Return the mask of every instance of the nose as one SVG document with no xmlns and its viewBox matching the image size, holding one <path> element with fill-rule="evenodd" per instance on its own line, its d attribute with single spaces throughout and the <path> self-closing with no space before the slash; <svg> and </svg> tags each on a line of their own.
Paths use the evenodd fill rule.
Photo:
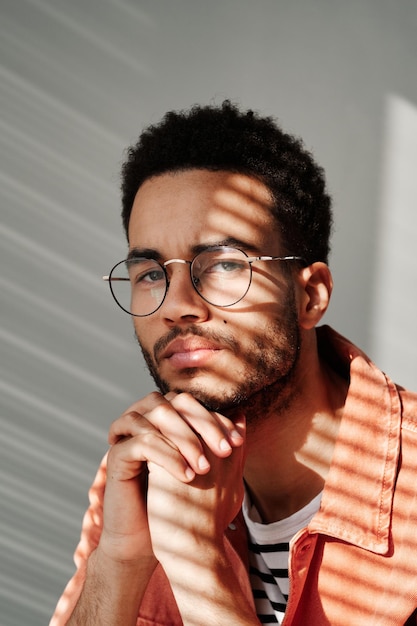
<svg viewBox="0 0 417 626">
<path fill-rule="evenodd" d="M 173 325 L 183 323 L 193 323 L 204 321 L 208 318 L 209 312 L 208 304 L 202 299 L 193 287 L 190 272 L 190 262 L 179 259 L 173 259 L 165 263 L 165 267 L 173 265 L 167 269 L 168 277 L 168 289 L 164 301 L 159 310 L 167 324 Z"/>
</svg>

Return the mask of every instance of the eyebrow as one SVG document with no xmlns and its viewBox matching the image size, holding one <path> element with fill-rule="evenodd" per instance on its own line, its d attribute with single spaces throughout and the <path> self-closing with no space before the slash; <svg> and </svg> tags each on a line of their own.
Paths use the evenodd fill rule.
<svg viewBox="0 0 417 626">
<path fill-rule="evenodd" d="M 241 249 L 245 251 L 252 251 L 257 252 L 258 250 L 255 245 L 233 237 L 228 237 L 221 240 L 211 241 L 197 244 L 191 247 L 191 254 L 194 256 L 208 249 L 218 247 L 232 247 Z M 156 249 L 152 248 L 146 248 L 134 247 L 128 252 L 127 260 L 140 257 L 154 259 L 161 262 L 165 257 Z"/>
<path fill-rule="evenodd" d="M 231 247 L 238 248 L 244 250 L 257 250 L 253 243 L 251 244 L 240 239 L 232 237 L 228 237 L 223 240 L 198 244 L 192 247 L 192 253 L 197 254 L 209 248 L 218 247 Z"/>
<path fill-rule="evenodd" d="M 162 260 L 162 256 L 156 249 L 148 248 L 143 248 L 135 247 L 130 249 L 127 256 L 127 260 L 130 260 L 134 258 L 141 258 L 141 257 L 145 258 L 154 259 L 159 261 Z"/>
</svg>

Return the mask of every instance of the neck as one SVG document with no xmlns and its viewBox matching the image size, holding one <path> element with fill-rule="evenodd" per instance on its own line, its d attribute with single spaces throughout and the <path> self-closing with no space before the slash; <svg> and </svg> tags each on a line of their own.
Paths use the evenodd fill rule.
<svg viewBox="0 0 417 626">
<path fill-rule="evenodd" d="M 249 494 L 263 521 L 270 523 L 289 516 L 310 502 L 323 488 L 330 465 L 347 391 L 347 383 L 318 358 L 317 351 L 311 352 L 307 363 L 301 359 L 290 389 L 276 398 L 269 398 L 268 407 L 265 411 L 265 397 L 263 401 L 263 414 L 252 420 L 254 406 L 247 415 L 247 457 L 244 476 Z M 273 393 L 272 387 L 267 393 Z"/>
</svg>

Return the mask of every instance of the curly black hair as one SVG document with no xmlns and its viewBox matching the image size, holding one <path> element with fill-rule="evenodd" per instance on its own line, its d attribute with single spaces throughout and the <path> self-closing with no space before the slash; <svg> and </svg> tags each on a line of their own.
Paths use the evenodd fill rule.
<svg viewBox="0 0 417 626">
<path fill-rule="evenodd" d="M 127 149 L 127 157 L 121 171 L 122 211 L 123 225 L 127 236 L 130 215 L 136 193 L 145 180 L 164 173 L 194 169 L 221 170 L 248 175 L 261 181 L 270 191 L 273 201 L 271 209 L 278 225 L 286 253 L 302 256 L 308 265 L 315 261 L 327 262 L 330 248 L 329 243 L 332 225 L 331 199 L 326 190 L 323 170 L 315 162 L 300 140 L 289 134 L 284 133 L 272 117 L 262 117 L 251 110 L 241 112 L 237 106 L 226 100 L 219 106 L 194 106 L 189 111 L 168 112 L 159 124 L 149 126 L 140 136 L 137 143 Z"/>
</svg>

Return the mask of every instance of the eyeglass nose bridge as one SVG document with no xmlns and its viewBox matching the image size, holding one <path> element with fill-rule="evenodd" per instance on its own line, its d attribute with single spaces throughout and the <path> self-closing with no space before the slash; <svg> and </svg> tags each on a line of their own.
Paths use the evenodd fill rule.
<svg viewBox="0 0 417 626">
<path fill-rule="evenodd" d="M 184 265 L 188 265 L 190 270 L 190 274 L 191 282 L 192 286 L 201 298 L 202 297 L 200 293 L 197 288 L 197 281 L 193 278 L 191 269 L 194 262 L 178 258 L 174 258 L 168 260 L 161 264 L 165 271 L 166 281 L 166 290 L 164 300 L 166 296 L 170 285 L 170 279 L 166 271 L 166 267 L 172 264 L 177 263 Z"/>
<path fill-rule="evenodd" d="M 187 264 L 191 266 L 192 262 L 187 260 L 177 258 L 173 258 L 166 261 L 162 264 L 164 268 L 165 267 L 168 267 L 167 266 L 172 264 L 173 263 Z"/>
<path fill-rule="evenodd" d="M 178 258 L 174 258 L 168 260 L 161 264 L 164 270 L 166 278 L 166 290 L 167 292 L 170 285 L 170 279 L 166 270 L 167 266 L 172 265 L 170 264 L 178 263 L 184 265 L 189 265 L 190 271 L 191 281 L 194 287 L 195 287 L 194 282 L 191 275 L 191 270 L 192 262 L 190 261 Z"/>
<path fill-rule="evenodd" d="M 166 280 L 166 289 L 164 299 L 164 301 L 166 297 L 170 286 L 170 279 L 166 270 L 166 267 L 172 264 L 177 263 L 184 265 L 188 265 L 189 267 L 191 283 L 192 287 L 199 297 L 208 303 L 208 301 L 201 292 L 198 286 L 199 284 L 199 279 L 194 276 L 192 271 L 194 260 L 192 261 L 182 259 L 178 258 L 174 258 L 168 260 L 161 264 L 165 272 Z"/>
</svg>

